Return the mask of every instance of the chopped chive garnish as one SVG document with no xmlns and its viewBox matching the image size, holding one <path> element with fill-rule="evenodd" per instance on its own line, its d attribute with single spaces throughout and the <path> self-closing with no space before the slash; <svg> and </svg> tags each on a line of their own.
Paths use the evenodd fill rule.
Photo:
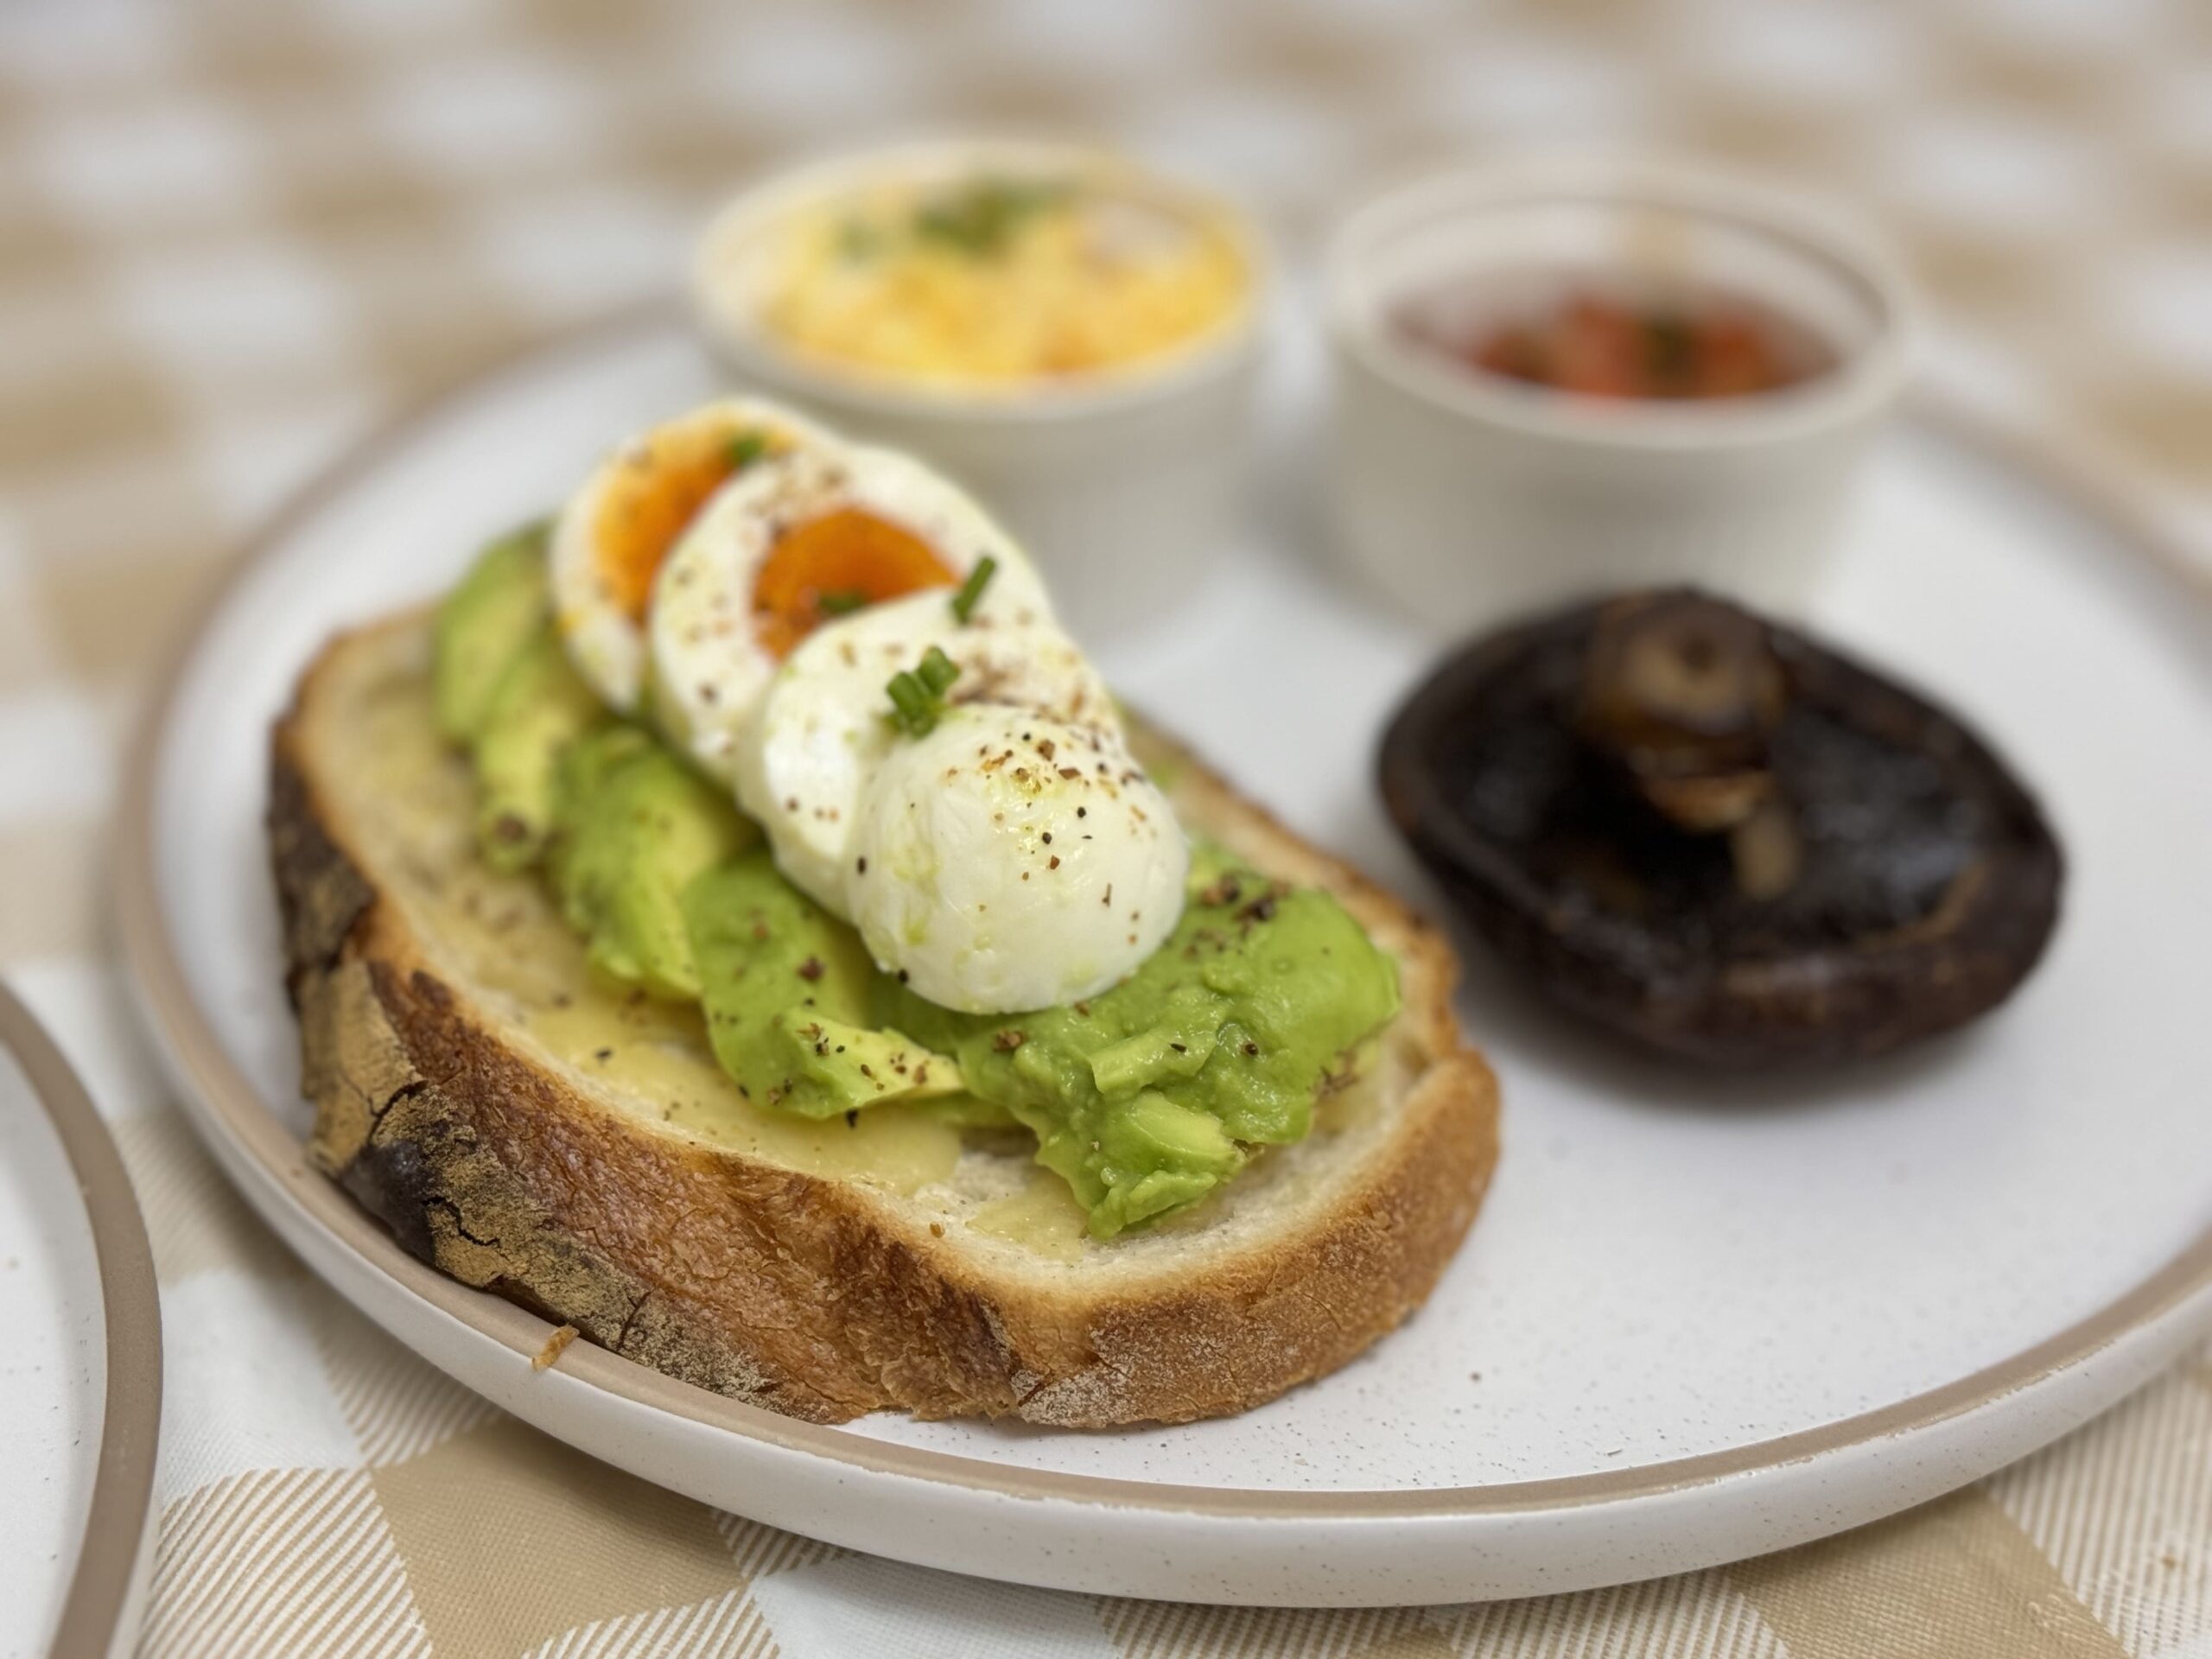
<svg viewBox="0 0 2212 1659">
<path fill-rule="evenodd" d="M 919 738 L 932 731 L 945 709 L 944 693 L 958 677 L 961 670 L 935 645 L 927 649 L 915 670 L 899 672 L 887 683 L 885 690 L 893 707 L 891 720 L 908 735 Z"/>
<path fill-rule="evenodd" d="M 883 235 L 876 227 L 859 219 L 850 219 L 842 225 L 837 234 L 837 244 L 840 256 L 848 260 L 870 259 L 881 250 Z"/>
<path fill-rule="evenodd" d="M 980 178 L 942 194 L 920 206 L 914 216 L 912 232 L 920 242 L 942 244 L 973 257 L 992 257 L 1002 252 L 1027 220 L 1067 200 L 1071 188 L 1061 181 Z"/>
<path fill-rule="evenodd" d="M 968 623 L 998 568 L 995 558 L 987 555 L 976 564 L 951 600 L 951 608 L 957 620 L 963 625 Z"/>
<path fill-rule="evenodd" d="M 815 601 L 817 609 L 825 615 L 841 616 L 851 613 L 865 607 L 869 601 L 866 594 L 856 589 L 840 589 L 818 593 Z"/>
<path fill-rule="evenodd" d="M 756 429 L 748 429 L 739 434 L 730 442 L 727 454 L 728 463 L 732 471 L 741 471 L 769 453 L 769 439 L 767 435 Z"/>
</svg>

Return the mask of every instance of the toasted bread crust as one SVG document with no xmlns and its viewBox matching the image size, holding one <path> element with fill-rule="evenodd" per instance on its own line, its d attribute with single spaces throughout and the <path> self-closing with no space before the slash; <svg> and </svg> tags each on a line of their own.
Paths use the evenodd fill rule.
<svg viewBox="0 0 2212 1659">
<path fill-rule="evenodd" d="M 499 1292 L 607 1348 L 676 1376 L 799 1418 L 829 1422 L 890 1407 L 925 1416 L 988 1415 L 1074 1427 L 1184 1421 L 1243 1410 L 1343 1364 L 1419 1306 L 1473 1219 L 1497 1157 L 1497 1088 L 1487 1065 L 1460 1041 L 1447 1007 L 1452 963 L 1444 944 L 1387 895 L 1338 863 L 1300 849 L 1299 878 L 1325 882 L 1367 921 L 1388 915 L 1398 934 L 1409 1027 L 1426 1059 L 1380 1152 L 1313 1224 L 1259 1249 L 1198 1253 L 1186 1273 L 1071 1288 L 1007 1274 L 855 1183 L 810 1174 L 635 1122 L 593 1101 L 504 1038 L 498 1024 L 440 976 L 355 844 L 327 785 L 344 755 L 319 753 L 311 714 L 353 636 L 333 644 L 309 670 L 273 737 L 269 834 L 283 919 L 289 988 L 301 1020 L 304 1090 L 318 1107 L 311 1154 L 413 1253 L 467 1283 Z M 1263 817 L 1208 779 L 1218 810 Z"/>
</svg>

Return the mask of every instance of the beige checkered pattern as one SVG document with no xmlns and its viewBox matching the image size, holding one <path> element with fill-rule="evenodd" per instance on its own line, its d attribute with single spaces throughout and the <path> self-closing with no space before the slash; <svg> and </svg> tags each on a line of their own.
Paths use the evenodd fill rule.
<svg viewBox="0 0 2212 1659">
<path fill-rule="evenodd" d="M 1941 372 L 2012 418 L 2061 430 L 2201 545 L 2212 542 L 2212 8 L 2197 0 L 1968 0 L 1937 6 L 1601 1 L 1486 7 L 1284 0 L 1200 8 L 1152 0 L 939 8 L 346 0 L 306 4 L 0 2 L 0 960 L 60 1030 L 113 1120 L 145 1204 L 162 1271 L 172 1375 L 149 1655 L 830 1653 L 1688 1656 L 2212 1656 L 2212 1364 L 2200 1357 L 2052 1451 L 1962 1493 L 1866 1531 L 1723 1571 L 1552 1601 L 1338 1614 L 1211 1610 L 1007 1591 L 850 1556 L 651 1490 L 506 1420 L 396 1348 L 312 1282 L 228 1193 L 152 1077 L 121 1011 L 104 945 L 100 868 L 119 743 L 154 653 L 258 515 L 383 415 L 527 340 L 667 281 L 701 210 L 745 173 L 812 147 L 934 124 L 1043 124 L 1121 141 L 1211 173 L 1263 205 L 1294 252 L 1362 184 L 1422 160 L 1536 143 L 1655 142 L 1790 171 L 1874 213 L 1901 236 L 1938 308 Z"/>
</svg>

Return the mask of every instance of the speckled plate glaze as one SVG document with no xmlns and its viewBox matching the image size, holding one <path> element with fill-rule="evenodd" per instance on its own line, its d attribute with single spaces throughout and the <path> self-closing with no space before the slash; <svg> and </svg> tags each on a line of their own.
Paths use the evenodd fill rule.
<svg viewBox="0 0 2212 1659">
<path fill-rule="evenodd" d="M 83 1087 L 29 1009 L 0 982 L 0 1326 L 8 1335 L 0 1365 L 0 1421 L 7 1424 L 8 1501 L 0 1506 L 0 1654 L 90 1659 L 132 1652 L 152 1565 L 153 1495 L 162 1388 L 161 1325 L 155 1271 L 145 1229 L 119 1154 Z"/>
<path fill-rule="evenodd" d="M 1998 741 L 2045 801 L 2072 855 L 2066 913 L 2049 959 L 2009 1007 L 1965 1034 L 1878 1067 L 1786 1084 L 1712 1081 L 1652 1066 L 1560 1022 L 1476 957 L 1461 1011 L 1504 1080 L 1507 1154 L 1485 1214 L 1429 1305 L 1409 1325 L 1338 1375 L 1236 1420 L 1100 1435 L 878 1417 L 838 1428 L 804 1426 L 696 1390 L 583 1344 L 533 1375 L 543 1322 L 424 1269 L 304 1163 L 294 1028 L 283 1000 L 261 831 L 265 731 L 301 664 L 331 630 L 438 590 L 484 535 L 547 506 L 609 440 L 705 394 L 712 370 L 671 314 L 656 308 L 563 340 L 484 378 L 359 453 L 279 518 L 201 626 L 145 738 L 127 801 L 118 880 L 129 954 L 149 1019 L 209 1144 L 245 1195 L 318 1272 L 391 1332 L 472 1388 L 585 1451 L 709 1502 L 858 1548 L 941 1567 L 1099 1592 L 1276 1604 L 1406 1604 L 1555 1592 L 1699 1567 L 1817 1537 L 1931 1497 L 2046 1443 L 2142 1382 L 2212 1323 L 2212 1116 L 2202 1109 L 2212 1047 L 2195 918 L 2212 914 L 2212 753 L 2206 597 L 2119 510 L 2015 457 L 1993 459 L 1955 419 L 1918 415 L 1884 448 L 1847 550 L 1812 608 L 1815 625 L 1923 683 Z M 1277 505 L 1201 588 L 1162 596 L 1157 624 L 1098 648 L 1110 675 L 1300 829 L 1427 903 L 1431 895 L 1384 825 L 1369 772 L 1382 721 L 1440 646 L 1369 606 L 1306 549 L 1296 457 L 1313 400 L 1298 357 L 1281 361 Z"/>
</svg>

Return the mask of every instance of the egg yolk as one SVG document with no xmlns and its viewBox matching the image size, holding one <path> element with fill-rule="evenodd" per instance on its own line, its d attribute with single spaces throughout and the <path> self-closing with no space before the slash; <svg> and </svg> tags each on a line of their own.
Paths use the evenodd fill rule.
<svg viewBox="0 0 2212 1659">
<path fill-rule="evenodd" d="M 792 526 L 780 537 L 759 569 L 753 591 L 756 639 L 770 655 L 780 661 L 822 622 L 857 608 L 933 587 L 954 585 L 955 575 L 925 542 L 894 524 L 855 508 L 842 508 Z"/>
<path fill-rule="evenodd" d="M 610 596 L 632 620 L 643 623 L 656 575 L 673 543 L 708 499 L 742 463 L 742 435 L 722 428 L 677 428 L 654 432 L 620 462 L 604 490 L 594 531 L 598 571 Z"/>
</svg>

